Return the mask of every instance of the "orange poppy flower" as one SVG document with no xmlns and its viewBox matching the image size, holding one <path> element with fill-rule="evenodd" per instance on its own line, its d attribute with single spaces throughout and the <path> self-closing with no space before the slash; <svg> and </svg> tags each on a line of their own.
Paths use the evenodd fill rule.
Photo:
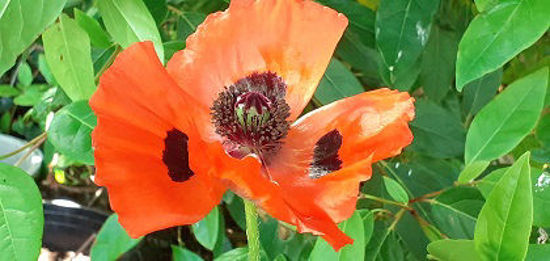
<svg viewBox="0 0 550 261">
<path fill-rule="evenodd" d="M 119 214 L 119 221 L 133 238 L 164 228 L 197 222 L 219 203 L 226 188 L 253 201 L 273 217 L 296 226 L 298 231 L 320 235 L 336 249 L 354 242 L 335 226 L 354 212 L 360 182 L 371 178 L 371 163 L 397 154 L 413 140 L 408 123 L 414 116 L 413 100 L 408 94 L 386 89 L 379 89 L 335 102 L 311 112 L 296 121 L 313 94 L 328 64 L 335 47 L 347 25 L 347 18 L 310 0 L 233 0 L 226 11 L 211 14 L 187 40 L 186 49 L 175 54 L 165 69 L 159 60 L 151 42 L 136 43 L 121 53 L 110 68 L 101 77 L 99 87 L 89 103 L 99 118 L 93 134 L 97 172 L 96 183 L 108 188 L 112 208 Z"/>
</svg>

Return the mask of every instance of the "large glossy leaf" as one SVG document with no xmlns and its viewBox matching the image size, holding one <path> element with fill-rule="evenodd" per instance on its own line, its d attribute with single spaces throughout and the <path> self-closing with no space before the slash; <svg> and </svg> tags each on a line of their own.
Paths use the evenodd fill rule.
<svg viewBox="0 0 550 261">
<path fill-rule="evenodd" d="M 184 248 L 177 246 L 173 245 L 171 246 L 172 252 L 172 261 L 202 261 L 203 259 L 198 255 Z"/>
<path fill-rule="evenodd" d="M 511 167 L 507 170 L 488 196 L 487 200 L 480 213 L 476 225 L 474 238 L 476 251 L 478 252 L 483 260 L 521 260 L 525 258 L 527 251 L 533 216 L 533 201 L 531 187 L 529 159 L 529 153 L 526 153 Z"/>
<path fill-rule="evenodd" d="M 479 256 L 476 252 L 474 242 L 473 240 L 458 240 L 444 239 L 446 240 L 441 240 L 430 243 L 428 246 L 429 257 L 436 260 L 445 261 L 476 261 L 480 260 Z"/>
<path fill-rule="evenodd" d="M 106 221 L 99 232 L 91 250 L 91 259 L 95 261 L 105 261 L 116 260 L 123 254 L 139 243 L 142 239 L 134 239 L 130 238 L 122 226 L 119 224 L 117 215 L 113 213 Z"/>
<path fill-rule="evenodd" d="M 30 45 L 48 25 L 54 22 L 61 12 L 65 4 L 66 0 L 4 0 L 0 2 L 0 76 L 14 64 L 16 57 Z"/>
<path fill-rule="evenodd" d="M 478 113 L 496 94 L 501 82 L 502 74 L 502 69 L 499 69 L 467 84 L 464 88 L 462 104 L 463 109 L 467 117 L 469 118 Z"/>
<path fill-rule="evenodd" d="M 197 240 L 201 245 L 210 250 L 213 250 L 217 242 L 220 228 L 220 215 L 218 207 L 215 207 L 207 216 L 198 222 L 192 225 L 193 232 Z"/>
<path fill-rule="evenodd" d="M 91 141 L 91 133 L 97 122 L 96 117 L 89 106 L 87 101 L 79 101 L 65 107 L 57 112 L 48 131 L 48 139 L 58 151 L 72 159 L 86 164 L 93 165 L 94 161 L 93 151 Z"/>
<path fill-rule="evenodd" d="M 444 192 L 432 201 L 432 215 L 437 227 L 441 229 L 442 232 L 451 238 L 458 239 L 473 239 L 475 226 L 477 217 L 484 203 L 483 197 L 477 189 L 468 187 L 457 187 Z"/>
<path fill-rule="evenodd" d="M 364 90 L 360 83 L 350 70 L 346 66 L 336 59 L 332 59 L 314 95 L 323 105 L 343 98 L 352 96 L 363 92 Z"/>
<path fill-rule="evenodd" d="M 510 85 L 501 93 L 481 110 L 474 119 L 471 125 L 466 138 L 465 161 L 468 165 L 471 162 L 483 160 L 488 161 L 495 159 L 509 152 L 534 128 L 543 106 L 548 80 L 548 68 L 544 68 L 516 81 Z"/>
<path fill-rule="evenodd" d="M 148 40 L 153 42 L 156 51 L 161 61 L 164 61 L 164 52 L 162 42 L 154 20 L 151 14 L 142 0 L 104 0 L 96 2 L 108 32 L 110 33 L 114 40 L 125 48 L 135 42 L 144 41 Z"/>
<path fill-rule="evenodd" d="M 533 197 L 533 223 L 535 226 L 546 227 L 550 227 L 550 212 L 547 210 L 550 209 L 550 174 L 539 169 L 533 168 L 531 170 L 531 178 Z M 492 172 L 481 180 L 478 186 L 484 197 L 487 198 L 496 184 L 508 169 L 509 168 L 502 168 Z"/>
<path fill-rule="evenodd" d="M 356 212 L 347 220 L 338 225 L 340 229 L 354 240 L 354 244 L 343 247 L 340 251 L 336 252 L 334 250 L 324 239 L 318 238 L 308 260 L 326 261 L 324 260 L 363 260 L 365 255 L 365 237 L 364 224 L 363 220 L 358 212 Z"/>
<path fill-rule="evenodd" d="M 480 14 L 472 21 L 462 38 L 459 45 L 456 69 L 456 86 L 459 91 L 468 83 L 482 76 L 499 68 L 519 53 L 537 41 L 544 33 L 550 25 L 550 16 L 548 16 L 548 10 L 550 10 L 550 2 L 546 0 L 511 0 L 504 1 L 487 11 Z"/>
<path fill-rule="evenodd" d="M 74 101 L 89 99 L 96 89 L 94 79 L 93 65 L 90 50 L 90 40 L 86 32 L 78 26 L 76 22 L 64 14 L 61 17 L 58 23 L 50 28 L 43 34 L 43 38 L 46 61 L 52 73 L 66 94 Z"/>
<path fill-rule="evenodd" d="M 443 29 L 438 26 L 433 26 L 430 36 L 422 57 L 422 68 L 420 78 L 425 93 L 431 100 L 439 101 L 443 99 L 450 89 L 454 78 L 454 72 L 458 40 L 457 34 L 455 32 Z"/>
<path fill-rule="evenodd" d="M 414 134 L 415 138 L 410 148 L 415 151 L 437 158 L 449 158 L 459 156 L 463 154 L 466 131 L 458 118 L 454 116 L 452 112 L 432 102 L 425 100 L 420 100 L 416 102 L 416 118 L 411 124 L 411 128 Z"/>
<path fill-rule="evenodd" d="M 0 260 L 37 260 L 41 248 L 44 220 L 41 195 L 33 179 L 26 173 L 20 169 L 0 162 Z"/>
<path fill-rule="evenodd" d="M 382 0 L 377 12 L 376 23 L 376 39 L 377 47 L 383 58 L 385 67 L 390 73 L 390 80 L 393 85 L 396 79 L 395 76 L 404 71 L 410 70 L 414 65 L 421 54 L 429 38 L 430 30 L 432 19 L 439 5 L 439 1 L 435 0 Z"/>
<path fill-rule="evenodd" d="M 456 179 L 460 170 L 460 163 L 455 160 L 449 160 L 435 159 L 427 157 L 418 157 L 410 162 L 406 163 L 397 162 L 387 165 L 396 175 L 391 177 L 402 183 L 411 197 L 419 197 L 425 194 L 440 190 L 452 186 Z"/>
<path fill-rule="evenodd" d="M 98 21 L 78 9 L 74 9 L 75 20 L 82 29 L 85 30 L 89 37 L 92 45 L 99 48 L 109 48 L 112 44 L 108 35 L 101 26 Z"/>
</svg>

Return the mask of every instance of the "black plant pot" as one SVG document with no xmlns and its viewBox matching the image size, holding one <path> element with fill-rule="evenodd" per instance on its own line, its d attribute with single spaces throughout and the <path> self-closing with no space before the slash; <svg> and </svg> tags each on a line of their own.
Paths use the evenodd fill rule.
<svg viewBox="0 0 550 261">
<path fill-rule="evenodd" d="M 54 200 L 44 203 L 45 224 L 43 240 L 43 246 L 52 251 L 59 252 L 74 251 L 81 250 L 83 254 L 88 254 L 91 246 L 92 235 L 97 234 L 102 225 L 105 221 L 108 215 L 94 210 L 79 206 L 76 203 L 65 200 L 61 201 L 70 204 L 59 204 Z M 80 249 L 86 242 L 90 243 L 84 249 Z"/>
</svg>

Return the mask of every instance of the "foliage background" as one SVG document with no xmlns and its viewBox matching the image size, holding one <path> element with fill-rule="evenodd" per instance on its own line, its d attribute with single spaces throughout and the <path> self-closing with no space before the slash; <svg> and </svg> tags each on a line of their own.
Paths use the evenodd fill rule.
<svg viewBox="0 0 550 261">
<path fill-rule="evenodd" d="M 350 23 L 307 110 L 311 110 L 338 99 L 385 86 L 409 92 L 416 98 L 416 119 L 410 124 L 416 138 L 401 156 L 375 164 L 373 178 L 363 184 L 356 214 L 340 225 L 342 230 L 355 239 L 355 244 L 335 253 L 322 239 L 295 233 L 292 228 L 264 215 L 260 225 L 262 258 L 266 260 L 412 260 L 436 259 L 441 260 L 542 260 L 550 258 L 547 230 L 550 226 L 550 93 L 548 86 L 550 2 L 543 0 L 318 0 L 322 3 L 345 14 Z M 185 40 L 210 12 L 226 9 L 228 0 L 0 0 L 0 132 L 28 139 L 31 149 L 41 148 L 45 155 L 44 168 L 35 183 L 16 168 L 0 164 L 0 234 L 0 259 L 33 260 L 38 256 L 38 247 L 23 252 L 24 247 L 41 245 L 43 215 L 41 205 L 28 203 L 61 195 L 108 212 L 105 194 L 90 181 L 94 171 L 90 134 L 97 122 L 86 101 L 95 90 L 98 78 L 121 50 L 136 41 L 152 40 L 160 58 L 166 61 L 177 51 L 185 47 Z M 97 236 L 91 252 L 93 260 L 134 259 L 152 257 L 179 260 L 237 260 L 247 258 L 243 201 L 229 192 L 219 207 L 195 225 L 170 229 L 135 240 L 129 238 L 112 215 Z"/>
</svg>

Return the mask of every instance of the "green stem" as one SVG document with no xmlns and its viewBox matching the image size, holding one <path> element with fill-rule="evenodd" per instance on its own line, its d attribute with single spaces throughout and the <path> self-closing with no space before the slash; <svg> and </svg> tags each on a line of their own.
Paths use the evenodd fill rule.
<svg viewBox="0 0 550 261">
<path fill-rule="evenodd" d="M 401 207 L 402 208 L 409 210 L 411 209 L 411 207 L 402 203 L 382 198 L 367 194 L 362 194 L 361 193 L 360 198 L 368 199 L 380 202 L 385 204 L 389 204 Z"/>
<path fill-rule="evenodd" d="M 257 212 L 256 207 L 253 202 L 249 201 L 245 199 L 244 201 L 246 218 L 246 230 L 248 245 L 248 261 L 260 261 L 260 244 L 259 237 L 258 220 L 258 216 Z"/>
<path fill-rule="evenodd" d="M 0 160 L 2 160 L 13 156 L 36 144 L 38 142 L 43 139 L 47 136 L 47 133 L 45 132 L 41 134 L 21 147 L 9 153 L 4 155 L 0 155 Z"/>
</svg>

